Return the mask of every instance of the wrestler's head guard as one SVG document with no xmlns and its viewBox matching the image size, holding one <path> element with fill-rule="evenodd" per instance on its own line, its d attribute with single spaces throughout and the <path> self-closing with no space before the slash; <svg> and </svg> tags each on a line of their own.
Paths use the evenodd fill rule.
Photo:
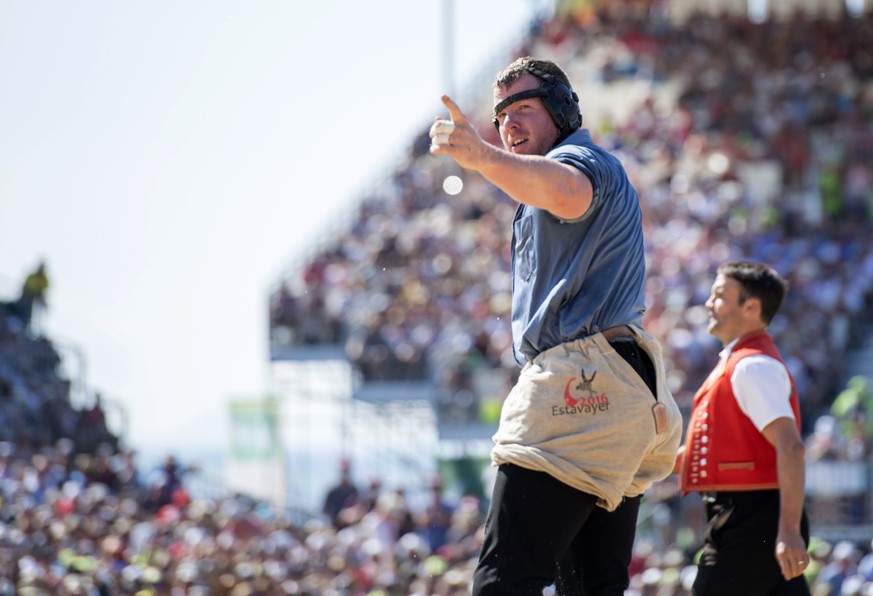
<svg viewBox="0 0 873 596">
<path fill-rule="evenodd" d="M 552 75 L 532 66 L 524 65 L 523 69 L 543 81 L 539 88 L 519 92 L 509 96 L 494 107 L 492 121 L 499 130 L 498 115 L 509 105 L 518 101 L 534 97 L 540 97 L 551 116 L 559 131 L 558 142 L 562 141 L 579 128 L 582 122 L 578 96 L 569 85 Z"/>
</svg>

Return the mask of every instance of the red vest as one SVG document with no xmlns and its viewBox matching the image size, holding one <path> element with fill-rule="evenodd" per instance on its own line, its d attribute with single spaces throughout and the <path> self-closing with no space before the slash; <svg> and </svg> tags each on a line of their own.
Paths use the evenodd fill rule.
<svg viewBox="0 0 873 596">
<path fill-rule="evenodd" d="M 743 338 L 737 343 L 724 365 L 715 369 L 700 388 L 695 396 L 686 435 L 684 464 L 680 475 L 679 486 L 683 493 L 705 491 L 709 492 L 778 489 L 776 450 L 741 410 L 734 396 L 730 379 L 736 364 L 744 357 L 763 354 L 782 362 L 779 352 L 769 335 L 763 331 Z M 799 432 L 800 428 L 799 397 L 792 378 L 790 402 Z"/>
</svg>

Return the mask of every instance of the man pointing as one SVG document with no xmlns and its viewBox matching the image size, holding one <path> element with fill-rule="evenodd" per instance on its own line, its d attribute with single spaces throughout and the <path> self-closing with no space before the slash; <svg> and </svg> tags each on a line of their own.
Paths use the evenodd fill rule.
<svg viewBox="0 0 873 596">
<path fill-rule="evenodd" d="M 666 385 L 660 345 L 642 329 L 645 293 L 645 267 L 639 198 L 617 158 L 593 143 L 589 130 L 582 129 L 578 98 L 562 69 L 552 62 L 524 56 L 511 64 L 495 77 L 493 119 L 504 148 L 485 142 L 451 98 L 442 98 L 451 118 L 436 118 L 430 130 L 431 153 L 451 156 L 460 166 L 480 173 L 518 203 L 512 231 L 513 349 L 522 369 L 517 383 L 504 401 L 491 459 L 498 468 L 484 542 L 474 579 L 473 594 L 542 594 L 543 588 L 554 583 L 559 594 L 622 595 L 629 584 L 628 573 L 641 494 L 654 482 L 671 473 L 681 434 L 681 416 Z"/>
</svg>

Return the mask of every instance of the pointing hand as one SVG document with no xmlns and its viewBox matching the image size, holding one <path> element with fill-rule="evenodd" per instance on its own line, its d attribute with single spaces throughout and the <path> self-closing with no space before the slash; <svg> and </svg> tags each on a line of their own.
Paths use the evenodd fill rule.
<svg viewBox="0 0 873 596">
<path fill-rule="evenodd" d="M 431 140 L 430 150 L 431 154 L 439 154 L 451 156 L 460 166 L 470 169 L 478 169 L 477 165 L 482 158 L 484 149 L 487 144 L 480 136 L 457 104 L 446 94 L 441 98 L 449 113 L 449 119 L 436 117 L 430 129 L 429 136 Z"/>
</svg>

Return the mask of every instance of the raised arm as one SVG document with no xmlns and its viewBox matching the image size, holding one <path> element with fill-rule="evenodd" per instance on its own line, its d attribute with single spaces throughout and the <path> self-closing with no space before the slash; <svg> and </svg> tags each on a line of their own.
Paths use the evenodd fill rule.
<svg viewBox="0 0 873 596">
<path fill-rule="evenodd" d="M 436 118 L 430 132 L 433 142 L 430 148 L 431 153 L 451 156 L 462 167 L 478 172 L 519 203 L 543 209 L 562 219 L 575 219 L 585 214 L 593 201 L 593 187 L 588 177 L 579 170 L 571 166 L 540 155 L 522 155 L 503 149 L 485 141 L 453 100 L 446 95 L 441 98 L 449 111 L 450 119 Z"/>
</svg>

